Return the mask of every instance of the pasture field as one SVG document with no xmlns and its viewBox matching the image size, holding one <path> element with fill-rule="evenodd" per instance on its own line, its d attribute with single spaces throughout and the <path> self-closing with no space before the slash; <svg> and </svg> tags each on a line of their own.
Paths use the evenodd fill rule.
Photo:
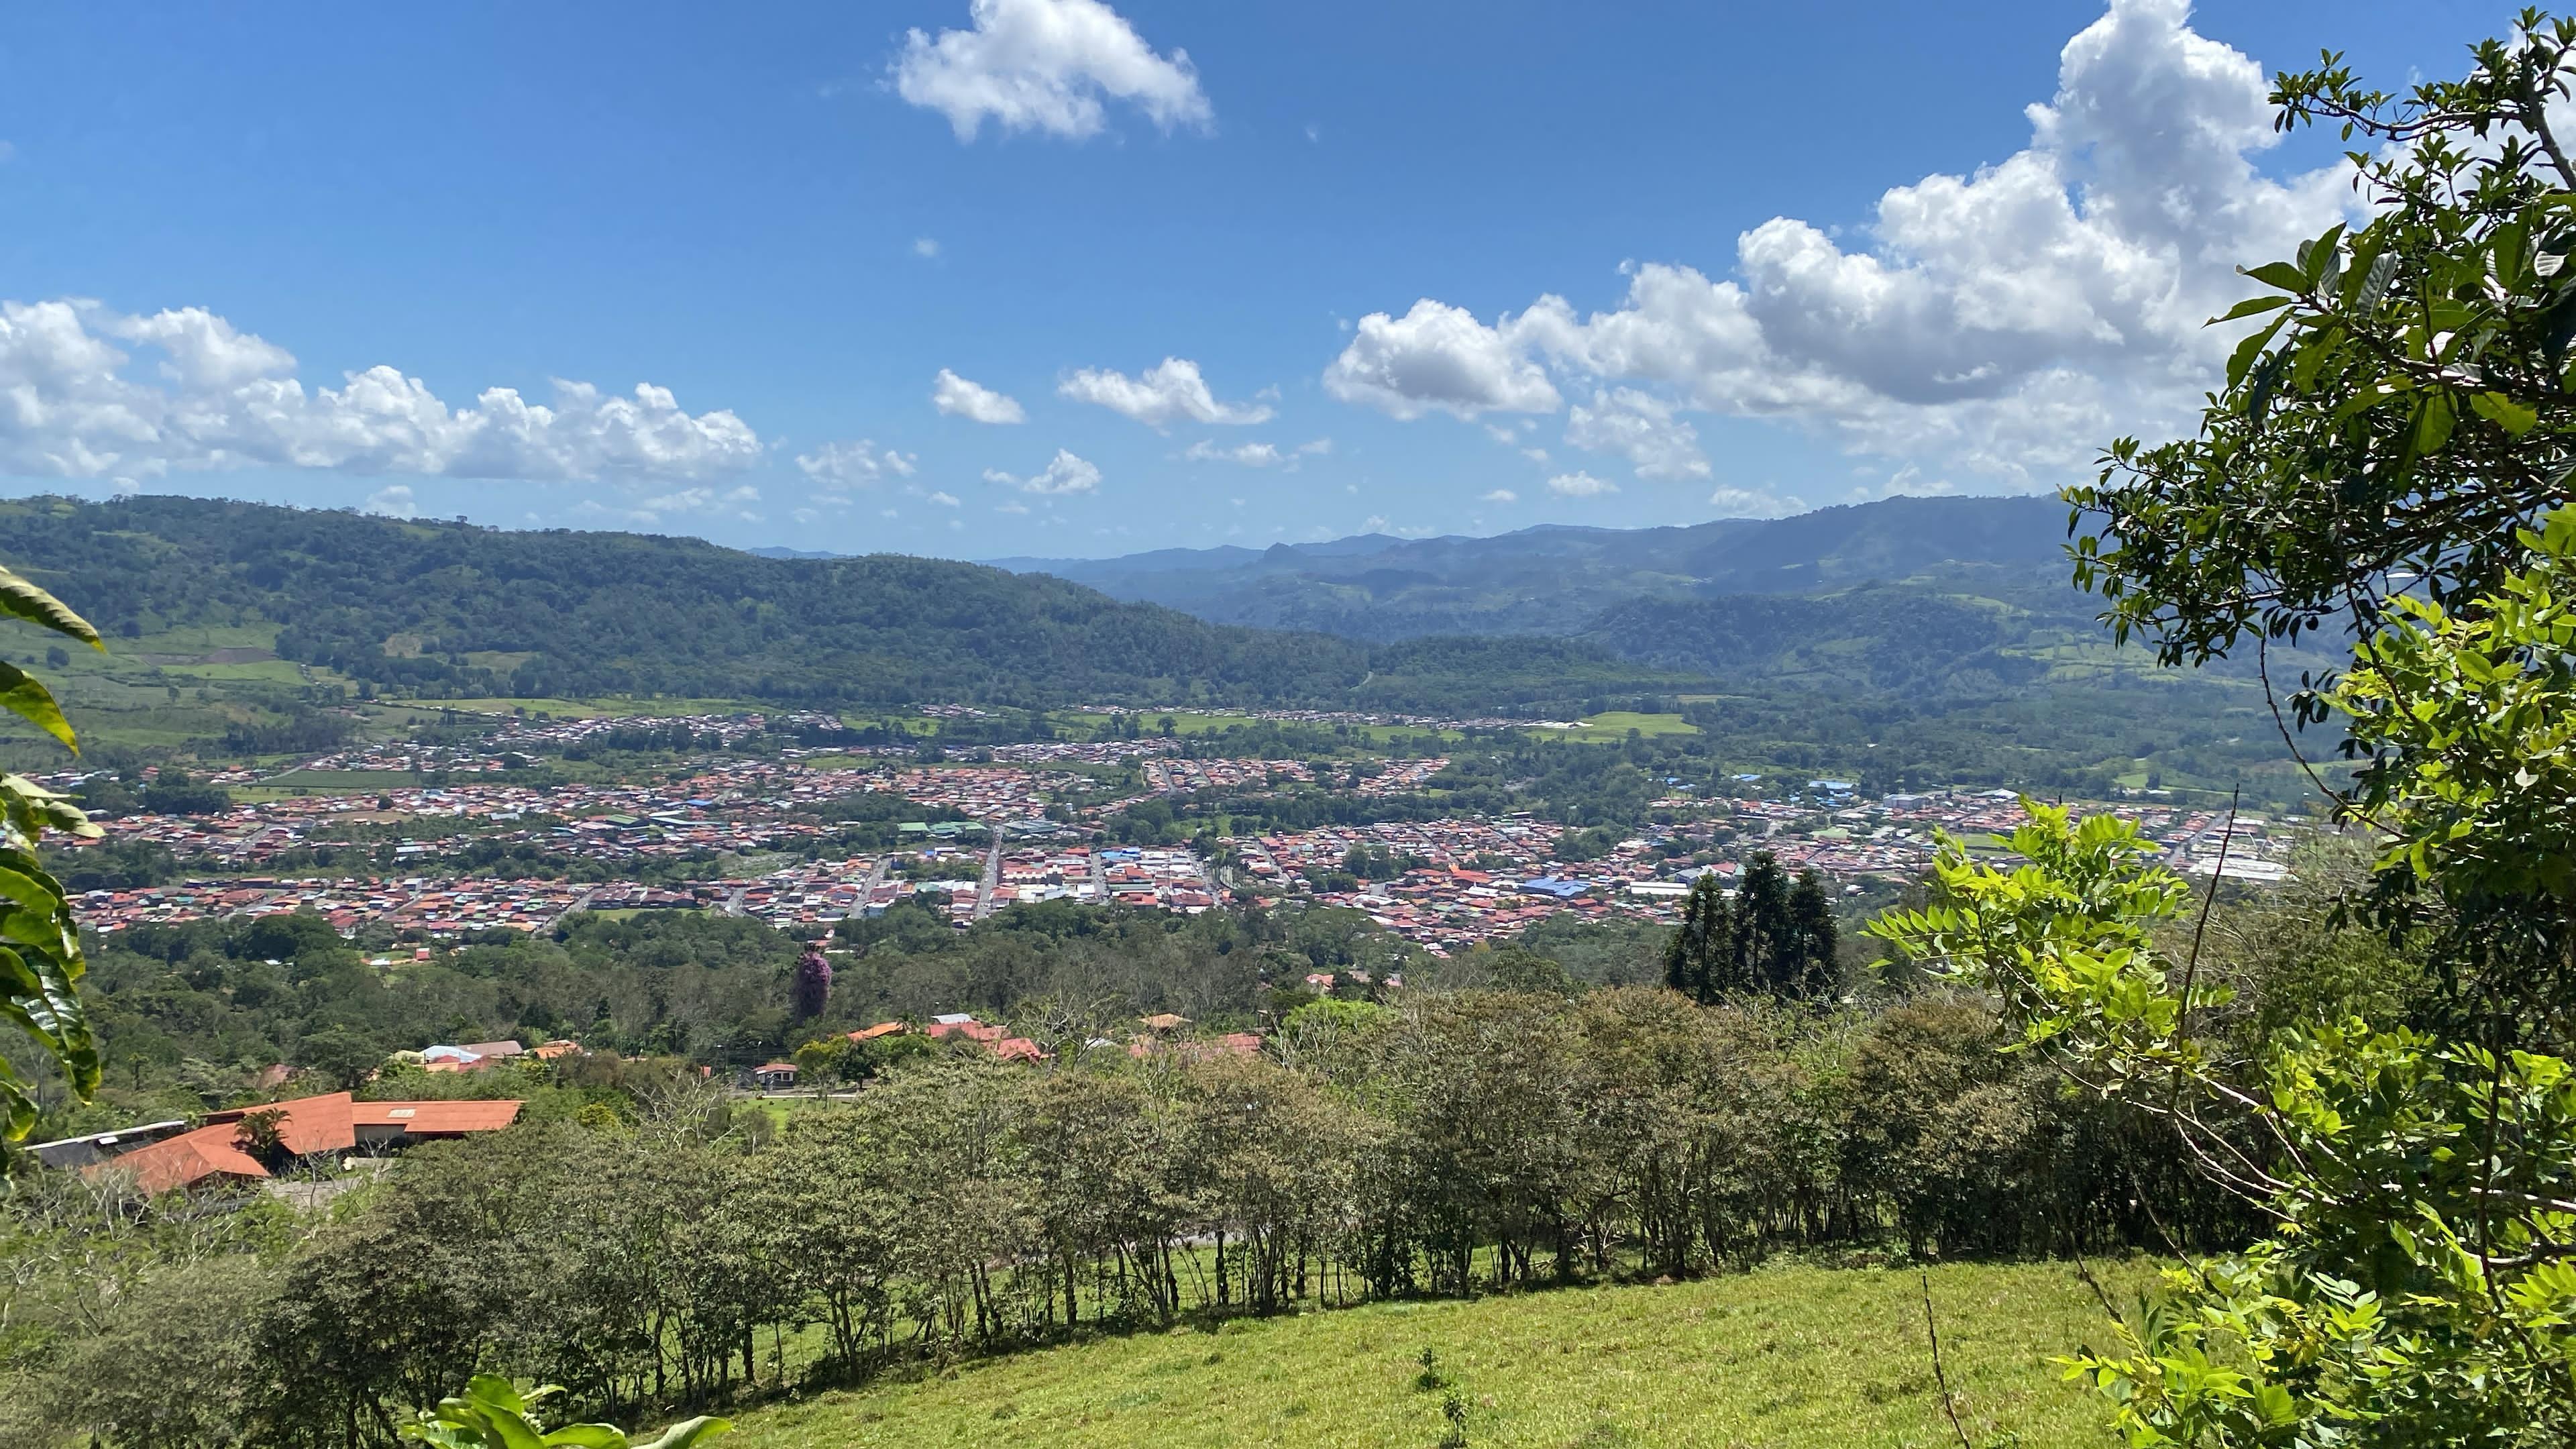
<svg viewBox="0 0 2576 1449">
<path fill-rule="evenodd" d="M 728 1444 L 750 1449 L 1033 1443 L 1068 1449 L 1137 1445 L 1433 1446 L 1448 1432 L 1442 1404 L 1454 1392 L 1464 1408 L 1468 1446 L 1873 1449 L 1954 1445 L 1927 1350 L 1922 1289 L 1913 1270 L 1779 1266 L 1680 1284 L 1569 1289 L 1456 1301 L 1396 1302 L 1089 1341 L 961 1363 L 948 1370 L 741 1412 Z M 2107 1337 L 2100 1308 L 2069 1266 L 2053 1264 L 1935 1266 L 1928 1275 L 1953 1402 L 1973 1444 L 2107 1445 L 2107 1408 L 2088 1388 L 2067 1383 L 2052 1357 Z M 2153 1266 L 2141 1261 L 2097 1268 L 2116 1302 L 2151 1284 Z M 1439 1386 L 1422 1385 L 1424 1350 L 1432 1352 Z"/>
<path fill-rule="evenodd" d="M 1537 732 L 1580 742 L 1615 742 L 1625 739 L 1630 728 L 1647 737 L 1700 733 L 1698 727 L 1689 723 L 1680 714 L 1651 714 L 1627 711 L 1614 711 L 1584 718 L 1577 729 Z"/>
</svg>

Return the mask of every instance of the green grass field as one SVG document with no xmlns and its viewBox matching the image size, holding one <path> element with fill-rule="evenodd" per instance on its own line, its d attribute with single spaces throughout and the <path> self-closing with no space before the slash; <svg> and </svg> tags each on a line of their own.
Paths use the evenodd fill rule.
<svg viewBox="0 0 2576 1449">
<path fill-rule="evenodd" d="M 1395 1303 L 1116 1338 L 962 1363 L 949 1371 L 742 1413 L 727 1443 L 745 1449 L 839 1449 L 843 1446 L 1032 1443 L 1067 1449 L 1135 1445 L 1433 1446 L 1444 1434 L 1443 1399 L 1453 1390 L 1467 1407 L 1466 1443 L 1477 1446 L 1670 1446 L 1885 1449 L 1956 1444 L 1935 1386 L 1914 1272 L 1786 1266 L 1671 1286 L 1576 1289 L 1456 1302 Z M 2051 1357 L 2106 1336 L 2098 1305 L 2066 1266 L 1943 1265 L 1929 1273 L 1946 1372 L 1962 1422 L 1975 1445 L 2059 1446 L 2109 1442 L 2106 1407 L 2085 1387 L 2067 1384 Z M 2102 1270 L 2117 1302 L 2153 1278 L 2147 1264 Z M 1427 1347 L 1447 1388 L 1417 1387 Z"/>
<path fill-rule="evenodd" d="M 1538 732 L 1579 742 L 1624 741 L 1629 730 L 1634 729 L 1646 736 L 1696 734 L 1700 731 L 1678 714 L 1653 714 L 1625 711 L 1615 711 L 1587 717 L 1580 722 L 1581 727 L 1573 730 Z"/>
</svg>

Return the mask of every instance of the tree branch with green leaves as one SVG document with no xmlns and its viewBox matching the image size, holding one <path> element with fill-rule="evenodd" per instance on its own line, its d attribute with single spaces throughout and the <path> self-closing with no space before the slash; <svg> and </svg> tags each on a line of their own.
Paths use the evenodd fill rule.
<svg viewBox="0 0 2576 1449">
<path fill-rule="evenodd" d="M 92 839 L 102 833 L 67 799 L 17 774 L 0 774 L 0 1016 L 27 1034 L 56 1066 L 73 1095 L 85 1101 L 100 1083 L 101 1055 L 78 993 L 85 967 L 78 927 L 61 884 L 42 868 L 36 849 L 43 832 L 49 828 Z M 78 640 L 104 652 L 103 642 L 93 627 L 42 587 L 0 567 L 0 613 Z M 77 736 L 49 689 L 26 671 L 0 660 L 0 704 L 77 753 Z M 31 1081 L 0 1057 L 0 1140 L 22 1140 L 34 1126 L 38 1110 Z"/>
</svg>

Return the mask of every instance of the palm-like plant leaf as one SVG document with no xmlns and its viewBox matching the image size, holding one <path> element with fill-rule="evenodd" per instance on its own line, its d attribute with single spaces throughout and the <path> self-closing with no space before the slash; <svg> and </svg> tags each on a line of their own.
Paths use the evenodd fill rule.
<svg viewBox="0 0 2576 1449">
<path fill-rule="evenodd" d="M 12 616 L 82 641 L 103 652 L 103 641 L 93 626 L 46 590 L 5 567 L 0 567 L 0 615 Z"/>
<path fill-rule="evenodd" d="M 0 706 L 38 726 L 77 754 L 78 748 L 76 736 L 51 692 L 39 681 L 14 665 L 0 660 Z"/>
<path fill-rule="evenodd" d="M 76 1097 L 86 1101 L 99 1085 L 102 1061 L 77 989 L 85 968 L 76 921 L 61 885 L 41 867 L 34 849 L 47 828 L 95 839 L 102 833 L 71 801 L 20 776 L 0 772 L 0 1017 L 28 1033 L 56 1064 Z M 14 617 L 105 649 L 95 628 L 49 592 L 6 568 L 0 568 L 0 616 Z M 0 661 L 0 708 L 19 715 L 77 753 L 77 736 L 49 688 L 18 666 Z M 0 1139 L 18 1141 L 33 1129 L 37 1113 L 26 1078 L 0 1059 Z"/>
<path fill-rule="evenodd" d="M 672 1426 L 662 1435 L 647 1443 L 634 1446 L 634 1449 L 686 1449 L 731 1430 L 730 1421 L 722 1418 L 700 1416 Z"/>
</svg>

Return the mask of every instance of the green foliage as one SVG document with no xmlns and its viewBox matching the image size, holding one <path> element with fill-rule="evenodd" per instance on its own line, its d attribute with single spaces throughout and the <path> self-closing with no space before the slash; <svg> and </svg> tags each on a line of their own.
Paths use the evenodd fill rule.
<svg viewBox="0 0 2576 1449">
<path fill-rule="evenodd" d="M 1807 1449 L 1956 1445 L 1926 1364 L 1923 1322 L 1914 1274 L 1783 1263 L 1656 1286 L 1601 1286 L 1447 1301 L 1415 1301 L 1231 1322 L 1215 1339 L 1148 1334 L 1087 1337 L 974 1365 L 951 1376 L 906 1377 L 739 1412 L 741 1437 L 766 1449 L 899 1449 L 928 1444 L 1039 1442 L 1065 1449 L 1259 1441 L 1291 1446 L 1431 1446 L 1444 1430 L 1444 1391 L 1415 1388 L 1426 1344 L 1466 1404 L 1472 1443 L 1564 1449 L 1716 1449 L 1755 1444 Z M 2110 1443 L 2100 1401 L 2040 1367 L 2051 1347 L 2087 1332 L 2094 1302 L 2062 1264 L 1943 1263 L 1929 1272 L 1950 1379 L 1973 1444 L 2044 1449 Z M 2153 1282 L 2141 1267 L 2101 1265 L 2114 1293 Z"/>
<path fill-rule="evenodd" d="M 2513 567 L 2490 589 L 2454 598 L 2449 608 L 2429 600 L 2397 598 L 2385 625 L 2357 645 L 2351 668 L 2318 694 L 2322 703 L 2347 721 L 2348 752 L 2363 763 L 2340 803 L 2347 816 L 2376 828 L 2385 841 L 2377 900 L 2382 920 L 2399 929 L 2437 911 L 2481 994 L 2531 1014 L 2543 1040 L 2569 1041 L 2567 946 L 2576 934 L 2576 721 L 2576 512 L 2560 508 L 2515 535 L 2520 552 L 2502 555 Z"/>
<path fill-rule="evenodd" d="M 2128 1324 L 2120 1349 L 2077 1361 L 2115 1399 L 2137 1444 L 2557 1443 L 2576 1435 L 2569 1383 L 2576 1360 L 2576 1095 L 2567 1066 L 2576 971 L 2576 847 L 2566 721 L 2576 709 L 2576 622 L 2565 605 L 2576 526 L 2563 507 L 2576 429 L 2566 390 L 2576 315 L 2576 173 L 2550 117 L 2576 90 L 2576 22 L 2526 10 L 2511 39 L 2480 43 L 2467 79 L 2423 82 L 2402 98 L 2362 86 L 2336 55 L 2275 85 L 2282 126 L 2338 125 L 2374 204 L 2372 220 L 2246 272 L 2266 289 L 2221 321 L 2253 319 L 2196 438 L 2153 448 L 2114 444 L 2098 486 L 2068 495 L 2103 524 L 2077 547 L 2078 579 L 2102 590 L 2117 630 L 2150 638 L 2168 662 L 2201 661 L 2340 624 L 2355 638 L 2349 668 L 2303 678 L 2288 713 L 2302 727 L 2340 725 L 2349 778 L 2321 779 L 2339 816 L 2381 842 L 2371 890 L 2354 913 L 2429 955 L 2436 979 L 2399 1026 L 2324 1019 L 2290 1023 L 2236 1060 L 2194 1034 L 2196 954 L 2175 970 L 2148 935 L 2182 890 L 2118 836 L 2049 820 L 2026 887 L 1950 861 L 1932 909 L 1889 924 L 1892 934 L 2005 991 L 2026 1036 L 2109 1090 L 2160 1098 L 2201 1165 L 2280 1219 L 2266 1242 L 2181 1282 L 2175 1309 Z"/>
<path fill-rule="evenodd" d="M 0 775 L 0 1017 L 22 1031 L 60 1072 L 75 1097 L 84 1101 L 98 1088 L 100 1054 L 78 991 L 86 966 L 64 888 L 44 869 L 36 850 L 43 831 L 49 828 L 94 838 L 102 832 L 66 799 L 13 772 Z M 26 621 L 105 651 L 96 629 L 51 594 L 12 571 L 0 567 L 0 614 Z M 0 704 L 76 752 L 77 738 L 47 687 L 18 667 L 0 660 Z M 27 1079 L 5 1055 L 0 1055 L 0 1141 L 22 1140 L 34 1126 L 38 1110 Z"/>
<path fill-rule="evenodd" d="M 522 1395 L 509 1380 L 495 1374 L 474 1375 L 461 1395 L 442 1399 L 436 1408 L 402 1429 L 405 1437 L 443 1449 L 541 1449 L 545 1446 L 564 1446 L 568 1449 L 690 1449 L 731 1429 L 729 1420 L 702 1416 L 675 1425 L 650 1441 L 634 1441 L 616 1427 L 600 1424 L 576 1424 L 544 1432 L 532 1413 L 534 1405 L 562 1390 L 555 1386 L 540 1387 Z"/>
<path fill-rule="evenodd" d="M 272 623 L 278 657 L 335 673 L 372 697 L 530 698 L 659 695 L 821 707 L 967 699 L 1033 705 L 1099 700 L 1489 709 L 1498 698 L 1561 702 L 1592 687 L 1669 691 L 1688 682 L 1566 641 L 1468 640 L 1373 648 L 1333 637 L 1211 625 L 1162 607 L 1120 603 L 1073 583 L 961 563 L 886 555 L 830 560 L 767 560 L 691 539 L 567 531 L 525 532 L 159 496 L 101 505 L 42 498 L 0 508 L 0 549 L 43 559 L 111 629 Z"/>
<path fill-rule="evenodd" d="M 2371 631 L 2388 596 L 2406 589 L 2438 599 L 2490 589 L 2516 565 L 2516 530 L 2561 494 L 2575 422 L 2560 397 L 2569 339 L 2576 331 L 2576 272 L 2564 268 L 2576 222 L 2576 177 L 2550 129 L 2545 107 L 2567 94 L 2570 23 L 2527 11 L 2520 39 L 2481 44 L 2468 80 L 2427 82 L 2402 99 L 2360 87 L 2338 57 L 2278 83 L 2283 128 L 2324 121 L 2367 145 L 2352 156 L 2376 200 L 2372 221 L 2349 234 L 2340 226 L 2246 275 L 2270 291 L 2237 306 L 2230 318 L 2268 317 L 2240 343 L 2199 437 L 2147 449 L 2128 439 L 2113 446 L 2099 487 L 2072 490 L 2071 500 L 2102 517 L 2103 539 L 2080 544 L 2078 579 L 2101 589 L 2121 633 L 2144 635 L 2172 662 L 2219 657 L 2249 634 L 2281 641 L 2338 621 Z"/>
<path fill-rule="evenodd" d="M 2180 1231 L 2220 1241 L 2243 1225 L 2168 1176 L 2131 1112 L 2064 1094 L 2035 1064 L 1993 1054 L 1994 1017 L 1972 1003 L 1928 999 L 1873 1016 L 1750 1003 L 1704 1009 L 1662 990 L 1417 993 L 1399 1007 L 1338 1000 L 1305 1004 L 1257 1056 L 1181 1038 L 1142 1055 L 1068 1031 L 1049 1064 L 1005 1064 L 969 1047 L 891 1065 L 850 1101 L 798 1103 L 783 1126 L 687 1071 L 625 1071 L 622 1091 L 572 1111 L 538 1100 L 510 1131 L 411 1149 L 386 1176 L 289 1225 L 284 1242 L 242 1241 L 224 1201 L 138 1203 L 76 1178 L 45 1179 L 120 1216 L 114 1227 L 77 1232 L 33 1220 L 27 1198 L 0 1206 L 13 1337 L 0 1338 L 0 1382 L 53 1409 L 53 1428 L 115 1437 L 148 1422 L 156 1449 L 249 1444 L 380 1449 L 400 1422 L 481 1371 L 565 1386 L 566 1416 L 626 1422 L 1025 1346 L 1082 1330 L 1153 1330 L 1399 1298 L 1711 1273 L 1791 1249 L 1957 1256 L 2148 1242 L 2135 1185 L 2151 1183 Z M 157 1344 L 120 1306 L 190 1304 L 255 1270 L 260 1290 Z M 139 1419 L 134 1389 L 155 1375 L 177 1386 L 236 1381 L 205 1406 Z M 64 1379 L 113 1350 L 139 1358 L 95 1391 Z M 434 1081 L 484 1089 L 483 1072 L 382 1082 L 408 1095 Z"/>
<path fill-rule="evenodd" d="M 1713 874 L 1704 874 L 1695 881 L 1684 901 L 1681 919 L 1667 944 L 1665 959 L 1665 986 L 1688 995 L 1704 1003 L 1712 1001 L 1731 983 L 1735 930 L 1733 912 L 1724 888 Z"/>
<path fill-rule="evenodd" d="M 1930 905 L 1887 914 L 1871 929 L 1962 982 L 1999 994 L 2025 1048 L 2042 1051 L 2090 1089 L 2165 1114 L 2203 1173 L 2262 1204 L 2281 1226 L 2243 1256 L 2174 1277 L 2172 1304 L 2120 1323 L 2120 1349 L 2069 1360 L 2119 1403 L 2123 1426 L 2138 1444 L 2290 1444 L 2303 1434 L 2355 1431 L 2374 1443 L 2434 1445 L 2570 1431 L 2564 1387 L 2576 1365 L 2576 1281 L 2560 1249 L 2576 1216 L 2567 1188 L 2576 1163 L 2576 1085 L 2557 1056 L 2497 1051 L 2359 1023 L 2292 1028 L 2268 1042 L 2257 1062 L 2230 1061 L 2192 1029 L 2193 1014 L 2227 1006 L 2228 989 L 2194 984 L 2196 959 L 2178 966 L 2156 948 L 2153 926 L 2175 914 L 2189 894 L 2127 822 L 2030 804 L 2032 820 L 2011 839 L 2024 864 L 1999 870 L 1945 841 Z"/>
<path fill-rule="evenodd" d="M 1838 990 L 1837 927 L 1819 875 L 1807 870 L 1793 886 L 1771 853 L 1760 850 L 1747 861 L 1738 897 L 1731 902 L 1713 874 L 1700 876 L 1685 899 L 1682 919 L 1665 946 L 1665 985 L 1707 1003 L 1735 993 L 1757 991 L 1792 1000 L 1829 998 Z"/>
</svg>

